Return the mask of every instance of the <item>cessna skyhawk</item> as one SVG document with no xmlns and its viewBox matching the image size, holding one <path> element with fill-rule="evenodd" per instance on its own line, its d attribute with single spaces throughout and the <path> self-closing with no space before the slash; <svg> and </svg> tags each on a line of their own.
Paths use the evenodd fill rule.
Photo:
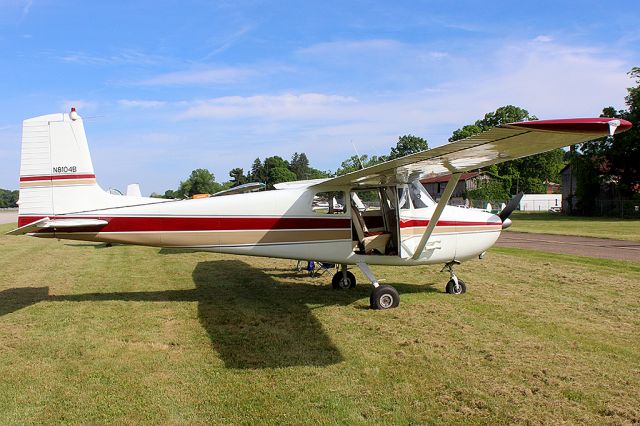
<svg viewBox="0 0 640 426">
<path fill-rule="evenodd" d="M 519 201 L 514 198 L 498 215 L 478 210 L 446 206 L 462 173 L 506 161 L 619 133 L 632 127 L 628 121 L 608 118 L 569 119 L 521 122 L 503 125 L 465 139 L 332 178 L 277 184 L 276 190 L 246 193 L 230 191 L 219 196 L 184 200 L 167 200 L 126 195 L 114 195 L 104 191 L 97 184 L 81 117 L 72 107 L 71 112 L 40 116 L 23 121 L 18 228 L 9 233 L 39 237 L 191 249 L 202 251 L 303 260 L 309 259 L 341 265 L 332 282 L 333 288 L 346 289 L 355 287 L 356 279 L 346 266 L 356 264 L 373 285 L 370 302 L 373 309 L 386 309 L 399 306 L 399 294 L 392 286 L 379 284 L 368 265 L 410 266 L 441 263 L 451 276 L 445 291 L 454 294 L 464 293 L 467 285 L 454 274 L 454 265 L 480 256 L 496 242 L 502 230 L 511 224 L 509 217 Z M 436 204 L 418 180 L 439 175 L 451 175 L 441 198 Z"/>
</svg>

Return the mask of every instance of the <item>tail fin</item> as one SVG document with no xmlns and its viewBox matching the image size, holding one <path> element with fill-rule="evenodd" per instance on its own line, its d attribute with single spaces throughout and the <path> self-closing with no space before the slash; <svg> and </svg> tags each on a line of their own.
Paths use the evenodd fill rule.
<svg viewBox="0 0 640 426">
<path fill-rule="evenodd" d="M 108 196 L 97 184 L 82 120 L 73 107 L 70 113 L 45 115 L 25 120 L 23 126 L 22 149 L 21 153 L 19 207 L 19 227 L 40 217 L 51 216 L 113 206 Z"/>
</svg>

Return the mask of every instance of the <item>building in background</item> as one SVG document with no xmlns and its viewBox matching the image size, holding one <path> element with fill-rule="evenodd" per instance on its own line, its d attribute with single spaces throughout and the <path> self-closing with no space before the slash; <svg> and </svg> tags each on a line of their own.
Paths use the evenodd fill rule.
<svg viewBox="0 0 640 426">
<path fill-rule="evenodd" d="M 470 172 L 466 173 L 463 173 L 452 194 L 449 204 L 452 205 L 467 205 L 465 197 L 466 191 L 476 189 L 481 182 L 489 180 L 490 177 L 480 172 Z M 421 182 L 427 191 L 436 202 L 440 199 L 451 176 L 450 174 L 445 176 L 439 176 L 431 178 L 422 179 Z"/>
<path fill-rule="evenodd" d="M 520 202 L 519 209 L 521 211 L 525 211 L 534 212 L 532 211 L 546 212 L 551 211 L 560 212 L 562 208 L 562 201 L 563 197 L 562 194 L 524 194 Z"/>
</svg>

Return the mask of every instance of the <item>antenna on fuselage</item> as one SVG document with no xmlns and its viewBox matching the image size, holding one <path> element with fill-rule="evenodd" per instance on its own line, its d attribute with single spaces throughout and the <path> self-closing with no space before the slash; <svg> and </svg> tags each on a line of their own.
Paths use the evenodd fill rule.
<svg viewBox="0 0 640 426">
<path fill-rule="evenodd" d="M 361 169 L 363 169 L 365 168 L 361 161 L 360 156 L 354 143 L 352 139 L 350 141 L 353 147 L 356 154 L 357 159 L 359 164 L 360 164 Z"/>
</svg>

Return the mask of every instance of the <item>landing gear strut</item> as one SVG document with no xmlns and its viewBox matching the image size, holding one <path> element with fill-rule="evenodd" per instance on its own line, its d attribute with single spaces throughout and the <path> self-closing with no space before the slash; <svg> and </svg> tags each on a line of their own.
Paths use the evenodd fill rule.
<svg viewBox="0 0 640 426">
<path fill-rule="evenodd" d="M 365 275 L 371 282 L 374 287 L 370 296 L 370 305 L 372 309 L 388 309 L 398 307 L 400 300 L 399 294 L 395 288 L 389 285 L 380 285 L 378 281 L 373 274 L 366 263 L 358 263 L 357 265 Z"/>
<path fill-rule="evenodd" d="M 455 275 L 453 268 L 454 265 L 459 265 L 461 262 L 454 260 L 446 263 L 440 272 L 448 271 L 450 274 L 450 280 L 446 286 L 446 293 L 458 295 L 466 292 L 466 286 L 464 282 Z"/>
</svg>

